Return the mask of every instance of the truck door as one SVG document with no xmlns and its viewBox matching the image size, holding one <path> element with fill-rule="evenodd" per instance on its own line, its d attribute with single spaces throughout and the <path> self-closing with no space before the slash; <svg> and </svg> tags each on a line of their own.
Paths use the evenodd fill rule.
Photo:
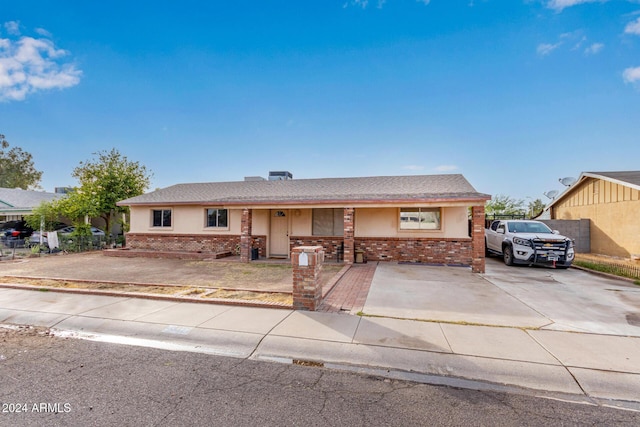
<svg viewBox="0 0 640 427">
<path fill-rule="evenodd" d="M 489 247 L 493 250 L 501 252 L 502 248 L 502 240 L 504 239 L 505 227 L 505 223 L 501 221 L 494 221 L 491 225 L 492 233 L 489 233 L 488 242 Z"/>
</svg>

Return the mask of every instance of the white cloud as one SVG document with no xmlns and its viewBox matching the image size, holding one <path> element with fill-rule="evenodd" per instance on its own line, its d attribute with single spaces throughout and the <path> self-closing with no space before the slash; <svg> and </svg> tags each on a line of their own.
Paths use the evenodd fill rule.
<svg viewBox="0 0 640 427">
<path fill-rule="evenodd" d="M 407 166 L 403 166 L 402 169 L 414 171 L 424 170 L 424 166 L 416 165 L 405 165 Z"/>
<path fill-rule="evenodd" d="M 45 37 L 50 38 L 52 37 L 52 34 L 48 31 L 44 29 L 40 28 L 36 28 L 35 31 L 36 33 Z"/>
<path fill-rule="evenodd" d="M 68 88 L 78 84 L 82 73 L 74 64 L 63 62 L 64 57 L 68 56 L 68 52 L 62 49 L 56 48 L 51 40 L 44 38 L 35 38 L 25 36 L 15 39 L 0 39 L 0 101 L 17 101 L 24 100 L 28 94 L 43 90 Z"/>
<path fill-rule="evenodd" d="M 544 43 L 538 45 L 536 50 L 539 55 L 544 56 L 548 55 L 557 48 L 562 45 L 562 41 L 554 44 Z"/>
<path fill-rule="evenodd" d="M 343 8 L 346 8 L 350 6 L 357 6 L 363 8 L 361 9 L 366 9 L 368 5 L 368 0 L 350 0 L 352 1 L 348 1 L 343 4 Z"/>
<path fill-rule="evenodd" d="M 640 67 L 629 67 L 631 68 L 626 68 L 623 73 L 623 80 L 627 83 L 635 84 L 640 82 Z"/>
<path fill-rule="evenodd" d="M 17 21 L 9 21 L 4 23 L 5 30 L 6 30 L 8 34 L 13 35 L 19 35 L 20 33 L 19 26 L 19 22 Z"/>
<path fill-rule="evenodd" d="M 631 22 L 626 25 L 624 32 L 627 34 L 631 34 L 640 35 L 640 18 L 635 19 L 637 20 Z"/>
<path fill-rule="evenodd" d="M 584 53 L 587 55 L 594 55 L 600 52 L 604 48 L 604 44 L 602 43 L 594 43 L 585 49 Z"/>
<path fill-rule="evenodd" d="M 550 0 L 547 4 L 547 8 L 553 9 L 559 12 L 566 8 L 581 4 L 587 3 L 600 2 L 604 2 L 608 0 Z"/>
<path fill-rule="evenodd" d="M 452 165 L 440 165 L 435 168 L 436 171 L 442 172 L 453 171 L 458 169 L 458 166 Z"/>
<path fill-rule="evenodd" d="M 352 6 L 361 7 L 359 8 L 366 9 L 369 4 L 369 0 L 349 0 L 344 3 L 342 7 L 345 8 Z M 376 0 L 376 8 L 381 9 L 386 4 L 387 0 Z M 429 4 L 431 0 L 416 0 L 417 2 L 425 5 Z"/>
</svg>

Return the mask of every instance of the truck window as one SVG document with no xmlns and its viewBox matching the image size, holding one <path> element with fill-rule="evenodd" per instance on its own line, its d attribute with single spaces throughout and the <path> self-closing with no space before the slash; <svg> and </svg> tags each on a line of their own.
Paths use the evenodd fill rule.
<svg viewBox="0 0 640 427">
<path fill-rule="evenodd" d="M 500 221 L 494 221 L 491 225 L 491 229 L 494 231 L 496 231 L 498 226 L 500 223 Z"/>
</svg>

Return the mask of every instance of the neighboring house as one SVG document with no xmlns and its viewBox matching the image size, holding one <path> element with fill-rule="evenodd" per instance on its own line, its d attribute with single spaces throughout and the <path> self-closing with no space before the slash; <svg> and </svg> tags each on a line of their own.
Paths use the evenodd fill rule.
<svg viewBox="0 0 640 427">
<path fill-rule="evenodd" d="M 257 249 L 260 256 L 288 258 L 293 247 L 307 245 L 324 246 L 325 258 L 334 259 L 342 254 L 346 263 L 355 262 L 355 251 L 362 251 L 364 259 L 373 261 L 382 260 L 460 265 L 472 265 L 474 271 L 484 271 L 484 204 L 491 196 L 476 191 L 462 175 L 402 176 L 312 179 L 292 179 L 289 174 L 277 181 L 248 177 L 246 181 L 180 184 L 121 201 L 118 205 L 130 207 L 130 230 L 127 234 L 127 246 L 131 249 L 154 251 L 183 251 L 209 253 L 234 252 L 239 248 L 241 261 L 250 261 L 251 249 Z M 471 211 L 473 220 L 470 228 L 468 219 Z"/>
<path fill-rule="evenodd" d="M 31 214 L 33 209 L 43 202 L 50 202 L 61 196 L 60 194 L 18 189 L 0 188 L 0 222 L 14 220 L 21 220 L 25 216 Z"/>
<path fill-rule="evenodd" d="M 622 171 L 618 172 L 583 172 L 575 183 L 553 201 L 547 208 L 551 220 L 567 220 L 590 219 L 590 249 L 592 253 L 623 257 L 637 257 L 640 253 L 640 171 Z"/>
</svg>

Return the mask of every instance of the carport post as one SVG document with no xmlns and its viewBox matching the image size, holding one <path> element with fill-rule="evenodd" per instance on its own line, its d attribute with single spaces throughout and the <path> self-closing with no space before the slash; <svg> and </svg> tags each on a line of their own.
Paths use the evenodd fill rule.
<svg viewBox="0 0 640 427">
<path fill-rule="evenodd" d="M 293 271 L 293 308 L 297 310 L 303 310 L 314 311 L 319 307 L 322 302 L 322 286 L 320 281 L 320 277 L 324 260 L 324 252 L 322 246 L 301 246 L 293 248 L 291 256 Z"/>
<path fill-rule="evenodd" d="M 241 225 L 240 248 L 240 262 L 250 263 L 251 258 L 251 246 L 252 224 L 252 210 L 248 208 L 244 208 L 242 211 Z"/>
<path fill-rule="evenodd" d="M 485 213 L 484 205 L 480 206 L 472 206 L 472 272 L 477 273 L 485 273 L 485 260 L 484 235 Z"/>
<path fill-rule="evenodd" d="M 355 260 L 354 257 L 355 257 L 354 224 L 354 208 L 344 207 L 344 246 L 343 259 L 346 264 L 353 264 Z"/>
</svg>

